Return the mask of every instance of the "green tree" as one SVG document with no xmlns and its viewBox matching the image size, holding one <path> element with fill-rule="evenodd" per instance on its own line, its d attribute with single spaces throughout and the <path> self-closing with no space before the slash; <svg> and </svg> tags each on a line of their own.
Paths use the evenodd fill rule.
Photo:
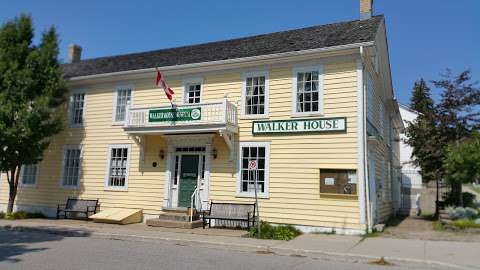
<svg viewBox="0 0 480 270">
<path fill-rule="evenodd" d="M 472 79 L 470 70 L 464 71 L 458 75 L 454 75 L 448 69 L 441 80 L 433 81 L 433 83 L 437 88 L 442 90 L 440 101 L 436 109 L 437 130 L 444 146 L 459 147 L 465 141 L 472 138 L 472 134 L 480 128 L 480 89 Z M 463 205 L 462 187 L 461 180 L 457 181 L 450 181 L 452 192 L 457 201 L 457 205 Z M 455 177 L 450 174 L 454 172 L 449 170 L 445 178 L 451 180 Z"/>
<path fill-rule="evenodd" d="M 412 92 L 410 107 L 419 113 L 416 119 L 407 126 L 406 131 L 407 138 L 406 143 L 412 147 L 412 160 L 420 169 L 420 173 L 422 176 L 422 181 L 427 183 L 434 180 L 436 184 L 436 201 L 438 202 L 440 197 L 439 190 L 439 182 L 442 178 L 444 173 L 443 166 L 443 162 L 445 154 L 445 147 L 442 147 L 443 143 L 443 139 L 437 129 L 435 104 L 430 89 L 422 78 L 421 79 L 415 82 Z M 438 204 L 436 202 L 435 214 L 438 215 L 439 211 Z"/>
<path fill-rule="evenodd" d="M 452 182 L 465 183 L 471 183 L 480 177 L 480 134 L 476 131 L 472 138 L 464 141 L 460 143 L 456 143 L 449 146 L 445 162 L 445 166 L 447 174 L 447 179 Z"/>
<path fill-rule="evenodd" d="M 407 138 L 406 142 L 412 147 L 412 157 L 415 165 L 419 167 L 424 182 L 433 181 L 441 177 L 443 171 L 441 170 L 444 157 L 444 153 L 443 148 L 439 147 L 441 139 L 436 126 L 436 119 L 435 104 L 430 89 L 424 80 L 422 79 L 415 82 L 412 92 L 410 107 L 419 113 L 417 118 L 407 126 L 406 131 Z"/>
<path fill-rule="evenodd" d="M 68 90 L 64 81 L 58 57 L 59 50 L 57 33 L 53 27 L 44 32 L 39 45 L 32 44 L 34 33 L 31 16 L 22 15 L 1 25 L 0 32 L 0 171 L 6 171 L 9 188 L 9 198 L 7 213 L 12 212 L 18 188 L 21 165 L 35 164 L 42 160 L 43 153 L 50 143 L 51 137 L 62 130 L 64 110 L 62 105 L 65 103 Z"/>
</svg>

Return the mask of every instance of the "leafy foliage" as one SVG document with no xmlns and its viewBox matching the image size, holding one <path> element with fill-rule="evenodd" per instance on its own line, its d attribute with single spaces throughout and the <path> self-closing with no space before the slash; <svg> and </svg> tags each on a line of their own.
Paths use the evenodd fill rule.
<svg viewBox="0 0 480 270">
<path fill-rule="evenodd" d="M 284 240 L 288 241 L 302 234 L 299 230 L 294 227 L 290 225 L 285 225 L 273 226 L 266 222 L 262 221 L 260 227 L 261 225 L 260 231 L 260 235 L 258 235 L 258 231 L 256 227 L 251 229 L 248 234 L 249 237 L 264 239 Z"/>
<path fill-rule="evenodd" d="M 449 69 L 442 79 L 431 82 L 441 92 L 439 102 L 435 104 L 429 88 L 423 79 L 416 82 L 412 94 L 410 107 L 420 113 L 417 119 L 406 128 L 407 139 L 406 141 L 413 149 L 412 157 L 416 165 L 420 167 L 423 179 L 427 182 L 433 180 L 437 181 L 446 179 L 450 180 L 455 201 L 455 205 L 463 205 L 462 199 L 461 182 L 466 181 L 473 181 L 472 172 L 473 163 L 478 164 L 476 155 L 470 159 L 458 158 L 461 153 L 456 153 L 458 146 L 474 137 L 475 132 L 480 128 L 480 89 L 472 81 L 471 73 L 468 69 L 455 77 Z M 471 153 L 476 146 L 471 145 L 460 151 Z M 450 155 L 450 160 L 455 166 L 446 166 L 447 155 Z"/>
<path fill-rule="evenodd" d="M 475 131 L 473 138 L 460 143 L 449 145 L 445 162 L 445 166 L 447 173 L 447 179 L 451 182 L 470 183 L 479 178 L 480 176 L 480 134 Z"/>
<path fill-rule="evenodd" d="M 13 212 L 10 214 L 6 214 L 2 212 L 0 212 L 0 219 L 9 219 L 13 220 L 18 219 L 23 219 L 40 218 L 44 218 L 46 217 L 43 213 L 39 212 L 32 213 L 24 211 L 16 211 L 18 212 Z"/>
<path fill-rule="evenodd" d="M 53 27 L 43 33 L 39 45 L 32 44 L 34 33 L 31 17 L 23 15 L 5 23 L 0 29 L 0 171 L 6 171 L 10 194 L 7 213 L 11 213 L 18 186 L 19 171 L 22 165 L 38 163 L 42 159 L 43 153 L 49 145 L 51 137 L 62 130 L 64 111 L 60 110 L 66 99 L 67 89 L 58 58 L 58 35 Z"/>
<path fill-rule="evenodd" d="M 477 228 L 480 228 L 480 224 L 476 223 L 476 221 L 471 219 L 459 219 L 452 222 L 452 225 L 459 229 Z"/>
</svg>

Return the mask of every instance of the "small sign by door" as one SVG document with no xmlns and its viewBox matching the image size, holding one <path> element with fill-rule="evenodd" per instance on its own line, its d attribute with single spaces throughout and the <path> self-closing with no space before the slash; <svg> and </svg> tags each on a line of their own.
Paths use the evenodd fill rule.
<svg viewBox="0 0 480 270">
<path fill-rule="evenodd" d="M 257 160 L 250 160 L 248 164 L 248 169 L 251 170 L 256 170 L 258 166 Z"/>
</svg>

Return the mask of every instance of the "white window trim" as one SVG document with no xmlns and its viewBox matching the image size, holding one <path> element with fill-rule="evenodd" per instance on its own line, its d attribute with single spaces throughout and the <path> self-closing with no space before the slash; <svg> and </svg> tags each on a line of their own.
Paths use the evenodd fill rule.
<svg viewBox="0 0 480 270">
<path fill-rule="evenodd" d="M 60 187 L 66 189 L 77 189 L 80 187 L 80 183 L 82 176 L 83 153 L 83 145 L 79 144 L 78 145 L 68 144 L 70 145 L 66 145 L 63 147 L 62 158 L 60 182 Z M 80 151 L 79 172 L 79 177 L 77 183 L 77 185 L 65 185 L 63 184 L 64 176 L 65 170 L 64 172 L 65 166 L 65 152 L 71 149 L 79 149 Z"/>
<path fill-rule="evenodd" d="M 19 182 L 19 186 L 24 187 L 30 187 L 34 188 L 37 187 L 39 176 L 39 167 L 40 167 L 39 163 L 35 164 L 32 165 L 36 165 L 35 183 L 31 184 L 25 184 L 23 183 L 23 179 L 24 169 L 25 165 L 22 165 L 20 172 L 19 178 L 20 176 Z"/>
<path fill-rule="evenodd" d="M 241 104 L 241 110 L 240 119 L 254 119 L 269 118 L 269 70 L 260 70 L 258 71 L 243 72 L 242 77 L 242 81 Z M 246 100 L 246 81 L 248 77 L 260 77 L 265 76 L 265 87 L 264 114 L 246 114 L 245 110 Z"/>
<path fill-rule="evenodd" d="M 104 190 L 111 191 L 127 191 L 128 189 L 128 182 L 130 167 L 130 162 L 132 153 L 131 148 L 131 144 L 109 144 L 108 147 L 105 178 L 104 181 Z M 109 183 L 109 178 L 111 158 L 111 153 L 113 148 L 126 148 L 128 149 L 127 164 L 126 172 L 125 185 L 121 187 L 117 186 L 110 186 Z"/>
<path fill-rule="evenodd" d="M 123 125 L 125 124 L 125 120 L 121 121 L 116 121 L 115 116 L 116 118 L 116 112 L 118 97 L 118 91 L 121 89 L 130 88 L 131 90 L 130 104 L 126 104 L 131 106 L 133 105 L 134 91 L 135 93 L 134 85 L 132 84 L 120 84 L 122 85 L 117 85 L 115 88 L 113 97 L 112 120 L 112 125 Z M 128 114 L 128 111 L 126 111 L 126 114 Z"/>
<path fill-rule="evenodd" d="M 72 128 L 77 128 L 84 127 L 85 125 L 86 119 L 87 99 L 87 94 L 85 90 L 83 89 L 78 89 L 80 90 L 75 90 L 71 92 L 69 99 L 68 110 L 68 119 L 69 127 Z M 82 124 L 76 124 L 72 123 L 72 113 L 73 95 L 75 95 L 76 94 L 84 94 L 84 99 L 82 115 Z"/>
<path fill-rule="evenodd" d="M 191 78 L 188 78 L 183 80 L 183 99 L 182 101 L 184 105 L 190 105 L 201 104 L 203 101 L 204 84 L 204 80 L 203 77 L 195 77 Z M 188 97 L 187 93 L 188 93 L 188 86 L 194 84 L 200 84 L 200 103 L 188 103 Z"/>
<path fill-rule="evenodd" d="M 258 198 L 262 198 L 269 199 L 269 177 L 270 147 L 271 142 L 267 142 L 261 141 L 263 142 L 240 142 L 238 150 L 237 184 L 236 197 L 254 198 L 255 196 L 254 192 L 241 192 L 241 180 L 242 175 L 241 171 L 242 165 L 242 150 L 241 152 L 242 147 L 265 147 L 265 180 L 264 184 L 265 186 L 265 190 L 263 193 L 261 192 L 258 193 Z"/>
<path fill-rule="evenodd" d="M 323 84 L 324 77 L 323 70 L 323 65 L 316 65 L 314 66 L 300 66 L 292 68 L 292 104 L 291 102 L 292 117 L 315 116 L 324 116 L 324 82 Z M 319 97 L 318 101 L 319 105 L 318 107 L 320 109 L 316 112 L 297 112 L 296 108 L 297 102 L 297 72 L 308 72 L 310 71 L 318 71 L 319 76 L 318 80 L 319 80 L 318 88 L 319 92 Z"/>
</svg>

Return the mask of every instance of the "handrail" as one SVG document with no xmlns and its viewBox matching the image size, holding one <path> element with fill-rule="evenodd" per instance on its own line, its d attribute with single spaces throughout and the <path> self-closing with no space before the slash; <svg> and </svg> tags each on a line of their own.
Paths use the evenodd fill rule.
<svg viewBox="0 0 480 270">
<path fill-rule="evenodd" d="M 237 108 L 235 104 L 225 99 L 222 101 L 193 104 L 181 104 L 175 107 L 181 109 L 200 107 L 201 109 L 201 118 L 194 120 L 179 120 L 175 121 L 175 126 L 190 125 L 199 126 L 197 125 L 220 124 L 237 126 L 237 115 Z M 149 122 L 149 110 L 164 109 L 172 108 L 169 106 L 159 106 L 137 107 L 133 107 L 128 103 L 127 115 L 124 127 L 128 128 L 151 127 L 168 127 L 172 125 L 172 123 L 168 121 L 163 122 Z"/>
<path fill-rule="evenodd" d="M 200 191 L 200 190 L 198 186 L 196 186 L 191 196 L 191 204 L 190 208 L 191 210 L 189 219 L 191 224 L 193 222 L 194 204 L 195 201 L 195 209 L 201 211 Z"/>
</svg>

